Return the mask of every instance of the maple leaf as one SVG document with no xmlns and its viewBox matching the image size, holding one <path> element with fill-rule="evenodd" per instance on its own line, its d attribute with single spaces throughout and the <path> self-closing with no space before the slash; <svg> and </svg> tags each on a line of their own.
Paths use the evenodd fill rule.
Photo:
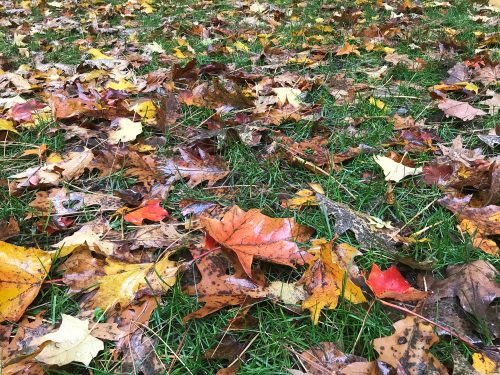
<svg viewBox="0 0 500 375">
<path fill-rule="evenodd" d="M 0 221 L 0 241 L 2 241 L 15 236 L 20 233 L 20 228 L 18 222 L 12 217 L 10 217 L 8 222 L 4 221 L 5 220 Z"/>
<path fill-rule="evenodd" d="M 448 117 L 452 116 L 460 119 L 464 121 L 468 121 L 473 119 L 478 116 L 482 116 L 487 114 L 483 110 L 472 107 L 470 104 L 450 99 L 445 99 L 439 103 L 438 106 L 446 115 Z"/>
<path fill-rule="evenodd" d="M 123 219 L 135 225 L 142 225 L 144 219 L 155 221 L 160 221 L 168 216 L 168 212 L 160 206 L 160 199 L 152 199 L 144 202 L 143 203 L 140 208 L 134 210 L 124 215 Z"/>
<path fill-rule="evenodd" d="M 332 253 L 332 248 L 331 243 L 323 240 L 319 243 L 320 251 L 315 260 L 309 263 L 309 267 L 302 277 L 299 283 L 304 284 L 306 290 L 309 294 L 308 298 L 303 302 L 302 307 L 310 310 L 312 320 L 314 324 L 318 323 L 321 310 L 325 307 L 331 309 L 335 309 L 337 305 L 339 296 L 341 296 L 353 303 L 361 303 L 366 301 L 360 288 L 353 283 L 347 275 L 347 270 L 339 261 L 338 257 Z M 351 252 L 347 254 L 347 259 L 343 260 L 349 264 L 355 254 Z"/>
<path fill-rule="evenodd" d="M 411 301 L 420 300 L 426 297 L 428 293 L 414 289 L 402 275 L 394 265 L 385 271 L 381 271 L 379 267 L 375 264 L 372 264 L 372 269 L 366 283 L 379 298 L 390 298 L 402 301 Z"/>
<path fill-rule="evenodd" d="M 13 122 L 5 119 L 0 118 L 0 131 L 6 131 L 13 132 L 17 134 L 19 134 L 19 132 L 15 129 L 14 124 Z"/>
<path fill-rule="evenodd" d="M 39 291 L 43 281 L 46 277 L 51 266 L 52 258 L 50 254 L 37 248 L 27 248 L 0 241 L 0 262 L 2 265 L 2 271 L 0 275 L 0 289 L 3 291 L 0 294 L 0 322 L 5 320 L 16 321 L 20 319 L 26 309 L 35 298 Z"/>
<path fill-rule="evenodd" d="M 86 307 L 94 308 L 98 307 L 107 310 L 119 305 L 121 309 L 125 308 L 138 296 L 142 294 L 159 295 L 164 292 L 175 283 L 178 268 L 175 262 L 171 261 L 165 256 L 155 263 L 129 263 L 108 258 L 100 260 L 92 256 L 89 250 L 79 250 L 71 255 L 62 268 L 64 272 L 64 282 L 70 286 L 70 292 L 87 291 L 98 288 L 97 292 L 91 299 L 86 302 Z"/>
<path fill-rule="evenodd" d="M 252 273 L 251 266 L 254 257 L 273 263 L 291 266 L 295 264 L 303 264 L 310 257 L 307 252 L 300 251 L 295 241 L 302 242 L 310 236 L 311 232 L 308 228 L 296 223 L 293 218 L 271 218 L 262 214 L 257 208 L 245 212 L 237 206 L 233 206 L 224 216 L 221 220 L 201 217 L 201 224 L 208 234 L 218 243 L 235 252 L 246 274 L 251 277 Z"/>
<path fill-rule="evenodd" d="M 211 187 L 214 183 L 223 178 L 229 173 L 225 164 L 222 160 L 212 156 L 201 148 L 179 148 L 182 159 L 171 159 L 159 167 L 160 170 L 170 177 L 169 182 L 171 183 L 184 178 L 188 179 L 187 185 L 192 188 L 206 180 Z"/>
<path fill-rule="evenodd" d="M 127 142 L 135 140 L 137 136 L 142 133 L 142 124 L 139 122 L 134 122 L 129 119 L 125 118 L 115 118 L 111 123 L 112 130 L 109 132 L 108 139 L 109 144 L 117 144 L 121 142 Z"/>
<path fill-rule="evenodd" d="M 35 358 L 40 362 L 52 365 L 62 366 L 74 361 L 82 363 L 87 366 L 89 365 L 91 360 L 104 348 L 104 343 L 100 340 L 92 336 L 92 332 L 88 328 L 89 324 L 89 320 L 82 320 L 62 313 L 62 321 L 58 330 L 38 338 L 34 343 L 41 345 L 47 342 L 40 353 Z"/>
<path fill-rule="evenodd" d="M 71 151 L 64 155 L 63 159 L 60 161 L 52 163 L 48 163 L 42 166 L 38 166 L 29 168 L 25 171 L 14 175 L 8 177 L 17 181 L 16 188 L 20 189 L 24 187 L 43 186 L 55 186 L 64 181 L 69 181 L 80 176 L 91 162 L 94 156 L 91 150 L 85 149 L 81 152 Z"/>
<path fill-rule="evenodd" d="M 389 364 L 397 369 L 402 368 L 408 375 L 417 375 L 430 370 L 442 375 L 447 375 L 448 371 L 429 351 L 430 347 L 440 340 L 433 332 L 433 328 L 430 324 L 415 317 L 410 316 L 393 324 L 395 331 L 393 335 L 381 338 L 375 339 L 373 343 L 375 350 L 380 354 L 378 359 Z"/>
<path fill-rule="evenodd" d="M 401 181 L 405 177 L 422 173 L 422 168 L 416 168 L 410 167 L 406 165 L 401 162 L 398 162 L 390 158 L 385 156 L 378 155 L 373 157 L 376 163 L 380 165 L 383 169 L 386 181 L 392 181 L 397 182 Z"/>
<path fill-rule="evenodd" d="M 249 278 L 241 266 L 237 262 L 233 262 L 234 266 L 234 274 L 229 274 L 228 271 L 229 266 L 227 258 L 219 251 L 213 251 L 196 261 L 196 265 L 201 275 L 201 280 L 195 285 L 189 285 L 184 288 L 185 293 L 192 295 L 197 295 L 198 301 L 206 303 L 203 307 L 189 314 L 183 318 L 184 323 L 194 318 L 202 318 L 227 306 L 240 305 L 244 306 L 252 303 L 257 299 L 267 296 L 268 292 L 263 289 L 259 283 Z M 194 248 L 190 250 L 194 258 L 199 257 L 202 253 L 202 249 Z"/>
</svg>

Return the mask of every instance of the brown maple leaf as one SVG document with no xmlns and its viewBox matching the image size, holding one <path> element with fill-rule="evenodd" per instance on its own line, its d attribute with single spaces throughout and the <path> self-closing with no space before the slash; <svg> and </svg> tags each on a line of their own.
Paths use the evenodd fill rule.
<svg viewBox="0 0 500 375">
<path fill-rule="evenodd" d="M 433 328 L 430 324 L 410 315 L 404 319 L 397 322 L 393 325 L 396 331 L 393 335 L 381 338 L 375 339 L 373 343 L 375 350 L 380 354 L 378 359 L 389 364 L 395 368 L 402 368 L 409 375 L 418 375 L 430 371 L 443 375 L 447 375 L 448 371 L 429 351 L 430 347 L 440 340 L 433 332 Z"/>
<path fill-rule="evenodd" d="M 254 257 L 273 263 L 291 266 L 295 264 L 304 264 L 311 256 L 306 252 L 299 249 L 295 241 L 302 242 L 308 239 L 311 234 L 311 230 L 295 222 L 293 218 L 272 218 L 264 215 L 257 209 L 245 211 L 234 205 L 224 216 L 221 220 L 213 219 L 205 217 L 201 218 L 201 224 L 209 235 L 217 242 L 226 248 L 234 251 L 246 274 L 251 277 L 252 273 L 252 262 Z"/>
</svg>

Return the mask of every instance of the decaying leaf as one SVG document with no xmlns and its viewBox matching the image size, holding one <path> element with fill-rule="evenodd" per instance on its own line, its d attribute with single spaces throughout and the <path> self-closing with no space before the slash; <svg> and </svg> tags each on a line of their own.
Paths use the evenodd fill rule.
<svg viewBox="0 0 500 375">
<path fill-rule="evenodd" d="M 19 224 L 12 216 L 7 223 L 7 221 L 0 221 L 0 241 L 3 241 L 9 238 L 16 236 L 20 231 Z"/>
<path fill-rule="evenodd" d="M 374 222 L 369 215 L 356 211 L 342 203 L 332 201 L 323 195 L 317 193 L 316 196 L 318 200 L 323 206 L 327 213 L 335 216 L 335 232 L 340 235 L 349 230 L 353 232 L 360 245 L 366 248 L 380 248 L 392 253 L 396 252 L 397 239 L 392 230 L 384 228 L 375 228 L 369 223 Z"/>
<path fill-rule="evenodd" d="M 63 181 L 69 181 L 80 176 L 88 166 L 92 160 L 94 155 L 91 150 L 85 148 L 82 152 L 72 151 L 64 155 L 62 160 L 54 163 L 48 163 L 42 166 L 32 167 L 23 172 L 8 177 L 16 181 L 16 188 L 19 189 L 26 187 L 52 186 L 56 186 Z"/>
<path fill-rule="evenodd" d="M 468 121 L 472 120 L 476 117 L 485 115 L 487 114 L 483 110 L 472 107 L 470 104 L 450 99 L 445 99 L 438 104 L 439 109 L 440 109 L 445 113 L 447 117 L 455 117 L 460 119 L 464 121 Z"/>
<path fill-rule="evenodd" d="M 52 258 L 50 254 L 37 248 L 27 248 L 0 241 L 0 262 L 2 269 L 0 276 L 0 322 L 7 320 L 10 321 L 16 321 L 20 319 L 26 309 L 36 297 L 51 266 Z"/>
<path fill-rule="evenodd" d="M 267 296 L 268 292 L 263 289 L 261 284 L 249 278 L 241 266 L 233 262 L 234 266 L 234 274 L 229 272 L 229 266 L 228 257 L 225 257 L 221 251 L 214 251 L 202 257 L 195 263 L 201 275 L 201 280 L 194 285 L 189 285 L 184 288 L 185 292 L 190 295 L 197 295 L 198 301 L 206 304 L 196 311 L 187 315 L 183 319 L 184 322 L 194 318 L 201 318 L 206 316 L 227 306 L 241 305 L 244 306 L 252 303 L 258 299 Z M 195 258 L 203 254 L 201 249 L 191 249 L 191 253 Z"/>
<path fill-rule="evenodd" d="M 302 305 L 303 309 L 309 309 L 314 324 L 318 323 L 321 310 L 325 307 L 331 309 L 335 309 L 337 305 L 339 296 L 341 296 L 353 303 L 361 303 L 366 301 L 361 289 L 350 280 L 345 266 L 339 263 L 337 256 L 332 251 L 332 247 L 330 242 L 323 241 L 319 244 L 320 250 L 315 260 L 309 262 L 309 268 L 304 274 L 300 282 L 305 288 L 309 295 L 304 301 Z M 355 254 L 350 254 L 345 261 L 349 264 Z"/>
<path fill-rule="evenodd" d="M 140 122 L 134 122 L 129 119 L 125 118 L 117 118 L 111 122 L 112 130 L 109 132 L 108 141 L 111 144 L 117 144 L 121 142 L 127 142 L 135 140 L 138 135 L 142 133 L 142 126 Z"/>
<path fill-rule="evenodd" d="M 64 282 L 70 286 L 70 292 L 90 291 L 97 288 L 97 291 L 90 300 L 85 302 L 85 306 L 93 309 L 99 307 L 105 310 L 111 309 L 118 305 L 123 309 L 142 295 L 159 295 L 169 289 L 175 282 L 178 268 L 175 262 L 169 260 L 168 256 L 164 256 L 155 263 L 128 263 L 107 258 L 103 260 L 93 257 L 90 251 L 85 249 L 73 253 L 61 268 L 64 272 Z"/>
<path fill-rule="evenodd" d="M 317 206 L 318 204 L 314 192 L 308 189 L 304 189 L 297 192 L 295 196 L 283 202 L 281 205 L 290 209 L 298 209 L 303 207 L 312 206 Z"/>
<path fill-rule="evenodd" d="M 241 343 L 235 340 L 232 336 L 228 335 L 224 335 L 222 339 L 217 344 L 215 347 L 208 350 L 203 354 L 206 359 L 221 359 L 225 360 L 229 362 L 229 367 L 224 368 L 217 371 L 216 375 L 231 375 L 236 373 L 241 365 L 242 361 L 244 361 L 246 357 L 242 353 L 246 347 L 246 343 Z"/>
<path fill-rule="evenodd" d="M 498 307 L 493 304 L 494 300 L 500 296 L 500 286 L 495 280 L 498 276 L 498 271 L 490 264 L 483 260 L 478 260 L 471 263 L 463 265 L 449 266 L 447 269 L 447 278 L 443 280 L 434 282 L 431 286 L 432 293 L 427 299 L 427 304 L 433 306 L 444 298 L 458 297 L 461 306 L 466 312 L 475 316 L 483 320 L 496 338 L 500 336 Z"/>
<path fill-rule="evenodd" d="M 447 370 L 429 351 L 430 347 L 439 341 L 438 337 L 433 333 L 433 328 L 430 324 L 415 317 L 410 316 L 393 324 L 395 331 L 393 335 L 381 338 L 375 339 L 373 343 L 375 349 L 379 355 L 378 359 L 389 364 L 395 368 L 403 368 L 410 375 L 416 375 L 424 373 L 431 372 L 444 375 L 449 374 Z"/>
<path fill-rule="evenodd" d="M 251 277 L 252 273 L 252 262 L 254 257 L 273 263 L 291 266 L 295 264 L 303 264 L 311 257 L 308 253 L 299 249 L 296 242 L 303 242 L 308 239 L 311 234 L 311 230 L 295 222 L 293 218 L 271 218 L 262 214 L 259 209 L 253 209 L 246 212 L 235 206 L 228 211 L 220 221 L 205 217 L 201 218 L 201 223 L 209 235 L 217 242 L 226 248 L 234 251 L 246 274 Z"/>
<path fill-rule="evenodd" d="M 40 362 L 52 365 L 62 366 L 72 362 L 80 362 L 87 366 L 89 365 L 91 360 L 104 348 L 104 343 L 100 340 L 94 337 L 89 329 L 89 320 L 81 320 L 62 313 L 62 321 L 60 327 L 56 332 L 50 333 L 37 339 L 36 342 L 40 345 L 45 342 L 49 342 L 35 358 Z"/>
</svg>

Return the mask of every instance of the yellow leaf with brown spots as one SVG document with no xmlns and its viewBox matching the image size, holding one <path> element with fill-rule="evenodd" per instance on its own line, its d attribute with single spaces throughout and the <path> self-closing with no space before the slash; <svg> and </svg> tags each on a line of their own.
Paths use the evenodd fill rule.
<svg viewBox="0 0 500 375">
<path fill-rule="evenodd" d="M 319 253 L 299 282 L 304 285 L 309 297 L 303 302 L 302 307 L 310 310 L 313 323 L 317 325 L 322 308 L 335 309 L 338 303 L 338 299 L 341 295 L 346 299 L 355 304 L 365 302 L 366 300 L 360 288 L 356 285 L 348 278 L 347 271 L 345 267 L 345 260 L 349 263 L 353 256 L 358 255 L 348 248 L 342 248 L 347 258 L 343 258 L 342 254 L 333 252 L 331 243 L 324 240 L 319 240 L 314 242 L 315 246 L 320 248 Z"/>
<path fill-rule="evenodd" d="M 10 321 L 16 321 L 20 319 L 26 309 L 35 298 L 50 268 L 52 261 L 51 255 L 38 248 L 27 248 L 0 241 L 0 322 L 7 320 Z"/>
</svg>

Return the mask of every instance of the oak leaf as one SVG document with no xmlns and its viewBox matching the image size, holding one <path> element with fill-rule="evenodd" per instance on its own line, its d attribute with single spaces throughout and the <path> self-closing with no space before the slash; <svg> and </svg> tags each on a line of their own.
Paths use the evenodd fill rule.
<svg viewBox="0 0 500 375">
<path fill-rule="evenodd" d="M 234 251 L 246 274 L 252 277 L 252 262 L 254 257 L 273 263 L 291 266 L 303 264 L 310 257 L 308 253 L 299 249 L 296 242 L 302 242 L 310 236 L 311 232 L 308 228 L 296 223 L 293 218 L 272 218 L 264 215 L 257 209 L 245 211 L 234 205 L 224 216 L 221 220 L 204 217 L 201 218 L 201 224 L 209 235 L 217 242 L 226 248 Z"/>
<path fill-rule="evenodd" d="M 440 340 L 433 332 L 433 328 L 429 323 L 412 316 L 410 316 L 393 324 L 395 331 L 393 335 L 381 338 L 375 339 L 373 343 L 375 350 L 380 354 L 378 359 L 389 364 L 395 368 L 403 368 L 408 375 L 416 375 L 433 371 L 442 375 L 447 375 L 448 371 L 429 351 L 430 347 Z"/>
<path fill-rule="evenodd" d="M 36 297 L 44 279 L 45 279 L 51 266 L 52 258 L 50 254 L 38 248 L 27 248 L 0 241 L 0 263 L 2 266 L 2 271 L 0 274 L 0 304 L 0 322 L 5 320 L 16 321 L 20 319 L 26 309 Z"/>
<path fill-rule="evenodd" d="M 92 332 L 88 328 L 89 324 L 89 320 L 82 320 L 62 313 L 62 323 L 58 330 L 38 338 L 36 342 L 40 345 L 45 342 L 49 342 L 35 358 L 40 362 L 52 365 L 62 366 L 72 362 L 80 362 L 87 366 L 89 365 L 91 360 L 104 348 L 104 343 L 100 340 L 92 336 Z"/>
<path fill-rule="evenodd" d="M 315 260 L 309 263 L 309 267 L 302 277 L 299 283 L 303 284 L 309 295 L 302 305 L 303 309 L 309 309 L 314 324 L 318 323 L 321 310 L 325 307 L 331 309 L 335 309 L 337 305 L 339 296 L 341 296 L 353 303 L 361 303 L 366 301 L 360 288 L 353 283 L 349 278 L 347 270 L 341 263 L 338 255 L 333 253 L 331 243 L 324 240 L 319 240 L 315 243 L 321 248 Z M 358 255 L 349 251 L 343 261 L 349 264 L 353 256 Z"/>
</svg>

